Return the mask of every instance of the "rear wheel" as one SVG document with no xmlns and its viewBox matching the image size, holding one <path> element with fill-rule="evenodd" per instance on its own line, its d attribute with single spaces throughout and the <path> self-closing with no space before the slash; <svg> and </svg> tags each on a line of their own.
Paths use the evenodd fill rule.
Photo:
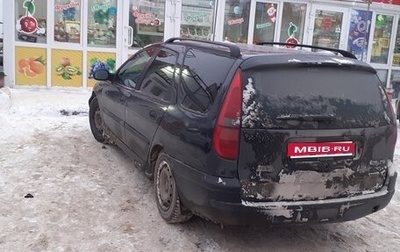
<svg viewBox="0 0 400 252">
<path fill-rule="evenodd" d="M 103 120 L 101 115 L 97 97 L 94 97 L 91 101 L 89 105 L 89 119 L 91 131 L 95 139 L 99 142 L 104 143 L 106 142 L 106 138 L 104 137 Z"/>
<path fill-rule="evenodd" d="M 181 204 L 177 189 L 175 180 L 172 173 L 171 165 L 167 159 L 165 154 L 161 153 L 158 158 L 156 163 L 154 183 L 155 189 L 157 206 L 160 214 L 165 221 L 169 223 L 178 223 L 187 221 L 194 215 L 188 210 L 184 210 L 184 206 Z"/>
</svg>

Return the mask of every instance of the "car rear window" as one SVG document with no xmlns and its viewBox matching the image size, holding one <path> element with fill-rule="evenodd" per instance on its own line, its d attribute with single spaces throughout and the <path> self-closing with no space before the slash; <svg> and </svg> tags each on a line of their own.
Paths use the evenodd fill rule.
<svg viewBox="0 0 400 252">
<path fill-rule="evenodd" d="M 320 129 L 376 127 L 387 125 L 393 120 L 384 105 L 385 94 L 382 86 L 378 78 L 374 73 L 347 67 L 328 67 L 324 66 L 314 67 L 267 68 L 248 70 L 243 74 L 243 103 L 242 126 L 246 128 L 300 129 L 316 128 Z"/>
</svg>

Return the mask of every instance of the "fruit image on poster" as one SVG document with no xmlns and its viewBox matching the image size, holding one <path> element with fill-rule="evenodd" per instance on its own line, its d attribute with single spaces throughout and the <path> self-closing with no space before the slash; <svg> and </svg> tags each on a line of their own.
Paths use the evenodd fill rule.
<svg viewBox="0 0 400 252">
<path fill-rule="evenodd" d="M 110 53 L 92 52 L 88 52 L 87 58 L 88 66 L 88 87 L 93 87 L 96 82 L 97 81 L 93 79 L 94 70 L 95 71 L 99 69 L 106 69 L 110 71 L 112 73 L 114 73 L 116 69 L 115 60 L 115 53 Z"/>
<path fill-rule="evenodd" d="M 15 50 L 16 68 L 15 76 L 16 81 L 16 85 L 33 85 L 46 86 L 47 82 L 46 55 L 46 49 L 42 48 L 18 47 L 17 46 Z"/>
<path fill-rule="evenodd" d="M 82 64 L 83 59 L 83 55 L 81 51 L 71 50 L 58 50 L 54 49 L 56 50 L 52 50 L 52 65 L 51 69 L 52 73 L 52 86 L 82 87 L 83 81 L 82 72 L 83 62 Z"/>
<path fill-rule="evenodd" d="M 46 33 L 47 21 L 44 17 L 43 10 L 47 10 L 47 5 L 46 1 L 24 0 L 19 0 L 16 7 L 17 11 L 16 22 L 15 26 L 17 33 L 16 40 L 34 43 L 46 43 Z"/>
</svg>

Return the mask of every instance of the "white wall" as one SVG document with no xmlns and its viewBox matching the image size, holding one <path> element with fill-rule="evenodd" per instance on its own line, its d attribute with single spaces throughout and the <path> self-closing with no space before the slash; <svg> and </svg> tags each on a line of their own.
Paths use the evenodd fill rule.
<svg viewBox="0 0 400 252">
<path fill-rule="evenodd" d="M 0 0 L 0 38 L 3 38 L 3 0 Z"/>
</svg>

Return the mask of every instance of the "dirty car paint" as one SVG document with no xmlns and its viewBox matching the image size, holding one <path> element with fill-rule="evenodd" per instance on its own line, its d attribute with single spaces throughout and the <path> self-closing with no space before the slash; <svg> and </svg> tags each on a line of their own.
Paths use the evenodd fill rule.
<svg viewBox="0 0 400 252">
<path fill-rule="evenodd" d="M 259 202 L 308 201 L 339 198 L 370 194 L 379 191 L 388 179 L 388 172 L 394 155 L 388 149 L 389 140 L 394 123 L 388 107 L 383 89 L 379 86 L 369 88 L 369 92 L 375 92 L 383 98 L 372 101 L 358 99 L 359 95 L 352 91 L 347 98 L 339 93 L 333 94 L 329 93 L 324 96 L 311 93 L 302 93 L 301 88 L 291 85 L 295 91 L 286 91 L 280 87 L 287 83 L 277 84 L 270 89 L 270 81 L 262 76 L 255 71 L 248 74 L 244 80 L 242 108 L 242 125 L 240 150 L 238 167 L 241 186 L 242 199 L 249 202 Z M 354 143 L 356 151 L 352 157 L 324 158 L 319 157 L 296 160 L 292 159 L 286 155 L 288 142 L 334 142 L 337 141 L 349 141 Z M 324 115 L 331 114 L 335 116 L 332 121 L 325 121 L 278 119 L 288 117 L 293 113 L 303 115 L 311 114 Z M 284 212 L 285 217 L 293 212 Z M 274 90 L 280 94 L 275 95 Z"/>
</svg>

